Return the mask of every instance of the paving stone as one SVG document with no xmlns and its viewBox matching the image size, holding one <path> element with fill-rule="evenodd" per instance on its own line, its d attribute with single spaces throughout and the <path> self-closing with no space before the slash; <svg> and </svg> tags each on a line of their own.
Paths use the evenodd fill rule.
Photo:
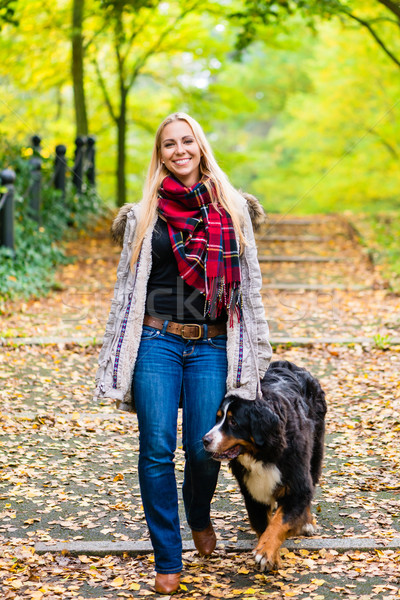
<svg viewBox="0 0 400 600">
<path fill-rule="evenodd" d="M 87 542 L 36 543 L 35 550 L 38 554 L 67 552 L 72 555 L 83 555 L 100 556 L 124 554 L 134 555 L 152 553 L 153 549 L 150 542 L 117 542 L 92 541 L 94 542 Z M 323 549 L 343 552 L 349 550 L 368 551 L 380 549 L 400 550 L 400 537 L 396 537 L 389 540 L 384 540 L 377 538 L 352 538 L 301 538 L 286 540 L 282 547 L 292 550 L 301 550 L 318 551 Z M 252 551 L 254 547 L 254 541 L 239 541 L 234 543 L 227 541 L 219 541 L 217 547 L 237 552 Z M 196 550 L 191 540 L 183 542 L 183 551 L 189 551 Z"/>
</svg>

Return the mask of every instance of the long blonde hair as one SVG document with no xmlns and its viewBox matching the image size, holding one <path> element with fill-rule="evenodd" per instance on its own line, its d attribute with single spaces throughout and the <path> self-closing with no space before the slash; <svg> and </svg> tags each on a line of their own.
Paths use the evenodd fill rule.
<svg viewBox="0 0 400 600">
<path fill-rule="evenodd" d="M 168 124 L 178 120 L 186 121 L 192 130 L 201 152 L 200 169 L 200 174 L 209 193 L 211 198 L 229 212 L 236 232 L 239 237 L 241 252 L 246 244 L 245 238 L 242 231 L 243 211 L 244 200 L 240 193 L 231 185 L 226 175 L 218 165 L 214 156 L 210 145 L 199 123 L 187 114 L 178 111 L 166 117 L 160 125 L 156 133 L 155 141 L 143 191 L 143 196 L 137 229 L 134 241 L 131 262 L 131 269 L 137 261 L 144 237 L 156 214 L 158 203 L 158 191 L 163 179 L 171 173 L 161 161 L 161 136 L 164 129 Z"/>
</svg>

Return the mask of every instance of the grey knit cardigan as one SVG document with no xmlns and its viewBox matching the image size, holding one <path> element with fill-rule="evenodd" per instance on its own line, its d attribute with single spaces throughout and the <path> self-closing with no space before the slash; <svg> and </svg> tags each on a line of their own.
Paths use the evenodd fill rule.
<svg viewBox="0 0 400 600">
<path fill-rule="evenodd" d="M 142 203 L 124 205 L 120 210 L 112 226 L 112 233 L 114 240 L 123 246 L 118 267 L 114 295 L 99 357 L 99 365 L 96 377 L 95 398 L 115 398 L 117 408 L 130 411 L 134 410 L 134 400 L 131 395 L 131 382 L 140 341 L 145 308 L 147 284 L 152 264 L 151 243 L 156 217 L 148 229 L 143 240 L 140 256 L 134 270 L 130 268 L 131 251 L 139 213 L 143 207 Z M 248 243 L 240 257 L 241 281 L 243 300 L 243 319 L 239 323 L 235 317 L 233 326 L 227 328 L 227 346 L 228 368 L 226 385 L 227 394 L 254 400 L 260 391 L 259 381 L 263 376 L 268 366 L 272 353 L 268 338 L 269 331 L 260 294 L 261 277 L 253 231 L 265 218 L 264 212 L 258 201 L 252 196 L 246 194 L 243 203 L 243 232 Z"/>
</svg>

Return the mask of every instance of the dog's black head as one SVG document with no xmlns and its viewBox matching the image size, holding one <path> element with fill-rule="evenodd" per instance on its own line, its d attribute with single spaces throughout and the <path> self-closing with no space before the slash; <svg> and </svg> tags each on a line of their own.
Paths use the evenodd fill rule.
<svg viewBox="0 0 400 600">
<path fill-rule="evenodd" d="M 203 438 L 203 443 L 206 450 L 212 453 L 213 458 L 217 460 L 232 460 L 242 453 L 248 453 L 256 455 L 261 452 L 272 457 L 278 457 L 286 445 L 284 433 L 284 423 L 282 415 L 274 411 L 265 400 L 250 401 L 232 397 L 224 399 L 217 413 L 217 423 Z"/>
</svg>

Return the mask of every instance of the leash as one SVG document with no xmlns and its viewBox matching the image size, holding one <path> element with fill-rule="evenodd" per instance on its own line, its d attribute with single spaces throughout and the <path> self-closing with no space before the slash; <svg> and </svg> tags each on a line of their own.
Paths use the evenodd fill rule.
<svg viewBox="0 0 400 600">
<path fill-rule="evenodd" d="M 256 399 L 262 399 L 262 396 L 261 383 L 258 365 L 258 360 L 257 353 L 255 349 L 252 337 L 249 334 L 248 327 L 247 329 L 246 321 L 243 316 L 243 322 L 246 329 L 248 340 L 249 338 L 250 347 L 253 357 L 256 372 L 257 382 L 256 395 Z"/>
</svg>

